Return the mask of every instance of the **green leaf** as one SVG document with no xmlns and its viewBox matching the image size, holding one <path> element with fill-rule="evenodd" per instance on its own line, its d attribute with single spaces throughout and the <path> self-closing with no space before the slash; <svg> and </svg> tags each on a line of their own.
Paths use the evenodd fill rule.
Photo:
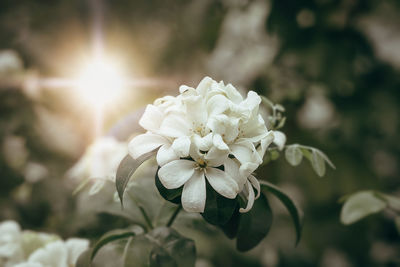
<svg viewBox="0 0 400 267">
<path fill-rule="evenodd" d="M 277 111 L 281 112 L 285 112 L 285 108 L 280 104 L 275 104 L 274 107 Z"/>
<path fill-rule="evenodd" d="M 279 158 L 280 154 L 278 150 L 274 149 L 272 150 L 268 150 L 270 157 L 271 160 L 277 160 Z"/>
<path fill-rule="evenodd" d="M 314 170 L 320 177 L 324 176 L 325 172 L 326 172 L 325 161 L 324 159 L 317 150 L 312 150 L 311 164 Z"/>
<path fill-rule="evenodd" d="M 91 257 L 93 249 L 89 248 L 90 249 L 85 250 L 78 258 L 75 265 L 77 267 L 87 267 L 91 266 Z"/>
<path fill-rule="evenodd" d="M 95 244 L 92 249 L 92 252 L 90 256 L 90 260 L 92 261 L 95 256 L 100 249 L 106 244 L 116 240 L 130 237 L 135 235 L 135 233 L 129 230 L 123 229 L 118 229 L 109 232 L 103 235 Z"/>
<path fill-rule="evenodd" d="M 268 99 L 268 98 L 264 96 L 260 96 L 262 100 L 262 103 L 267 106 L 271 108 L 272 110 L 274 107 L 274 106 L 273 102 Z"/>
<path fill-rule="evenodd" d="M 137 236 L 132 237 L 132 240 L 127 242 L 124 251 L 124 257 L 123 261 L 124 263 L 124 267 L 149 267 L 150 263 L 149 256 L 154 247 L 154 243 L 146 235 L 142 234 Z"/>
<path fill-rule="evenodd" d="M 241 212 L 240 214 L 239 209 L 239 205 L 237 205 L 237 207 L 234 212 L 232 216 L 229 221 L 225 224 L 224 225 L 220 225 L 219 227 L 224 233 L 228 238 L 232 239 L 236 237 L 237 235 L 240 219 Z"/>
<path fill-rule="evenodd" d="M 276 129 L 280 129 L 281 128 L 285 125 L 286 121 L 286 117 L 282 117 L 279 121 L 278 126 L 277 124 Z"/>
<path fill-rule="evenodd" d="M 118 193 L 121 204 L 123 207 L 123 198 L 124 192 L 129 181 L 129 180 L 133 174 L 142 163 L 148 159 L 153 155 L 153 151 L 143 155 L 137 159 L 136 160 L 132 158 L 129 154 L 126 156 L 124 158 L 121 162 L 117 170 L 116 177 L 116 189 Z"/>
<path fill-rule="evenodd" d="M 342 223 L 347 225 L 355 222 L 367 216 L 381 211 L 387 207 L 387 202 L 378 197 L 374 191 L 362 191 L 354 194 L 349 197 L 344 204 L 342 208 L 340 218 Z"/>
<path fill-rule="evenodd" d="M 336 169 L 335 165 L 333 164 L 326 154 L 321 151 L 321 150 L 314 148 L 312 149 L 318 152 L 316 153 L 320 154 L 318 155 L 320 156 L 325 160 L 332 169 Z"/>
<path fill-rule="evenodd" d="M 150 267 L 177 267 L 184 266 L 191 267 L 195 265 L 196 253 L 195 245 L 193 240 L 186 238 L 182 236 L 176 231 L 171 228 L 165 227 L 160 227 L 155 229 L 147 235 L 149 239 L 153 241 L 154 245 L 155 245 L 150 254 Z"/>
<path fill-rule="evenodd" d="M 252 208 L 249 212 L 240 214 L 240 219 L 237 236 L 237 242 L 236 246 L 239 251 L 247 251 L 253 248 L 261 242 L 268 233 L 270 229 L 273 219 L 273 215 L 267 199 L 264 194 L 260 194 L 260 196 L 254 203 Z"/>
<path fill-rule="evenodd" d="M 206 180 L 206 203 L 204 212 L 201 214 L 206 221 L 211 224 L 216 225 L 223 225 L 227 223 L 231 218 L 238 204 L 237 199 L 229 199 L 224 197 L 216 192 Z"/>
<path fill-rule="evenodd" d="M 270 192 L 276 196 L 283 204 L 289 212 L 292 218 L 295 227 L 296 233 L 296 246 L 300 240 L 301 236 L 302 224 L 301 214 L 302 214 L 301 210 L 297 208 L 295 204 L 287 194 L 282 191 L 281 190 L 281 189 L 274 185 L 266 181 L 260 181 L 260 184 L 262 188 Z"/>
<path fill-rule="evenodd" d="M 386 200 L 388 204 L 388 206 L 397 211 L 400 211 L 400 198 L 391 195 L 380 193 L 381 192 L 376 192 L 376 194 L 377 194 Z"/>
<path fill-rule="evenodd" d="M 336 168 L 334 165 L 326 155 L 321 151 L 315 148 L 302 145 L 295 144 L 299 149 L 303 155 L 305 157 L 310 161 L 313 168 L 316 173 L 321 177 L 325 174 L 326 169 L 325 162 L 328 163 L 329 166 L 334 169 Z"/>
<path fill-rule="evenodd" d="M 299 145 L 290 145 L 289 147 L 288 145 L 285 151 L 285 155 L 286 159 L 292 166 L 296 166 L 300 164 L 302 160 L 303 156 L 302 152 L 301 151 L 298 146 Z"/>
<path fill-rule="evenodd" d="M 158 168 L 155 178 L 155 183 L 158 190 L 161 196 L 166 200 L 176 204 L 180 204 L 181 202 L 181 196 L 183 188 L 183 186 L 179 187 L 181 188 L 173 189 L 168 189 L 163 186 L 159 178 L 158 173 Z"/>
</svg>

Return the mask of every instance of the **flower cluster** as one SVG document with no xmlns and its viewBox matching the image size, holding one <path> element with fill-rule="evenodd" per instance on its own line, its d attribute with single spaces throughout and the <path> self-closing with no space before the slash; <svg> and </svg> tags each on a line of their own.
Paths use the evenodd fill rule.
<svg viewBox="0 0 400 267">
<path fill-rule="evenodd" d="M 129 144 L 129 153 L 135 159 L 150 152 L 157 153 L 156 157 L 159 167 L 158 176 L 163 186 L 168 189 L 175 189 L 183 186 L 181 198 L 182 205 L 185 210 L 191 212 L 204 212 L 206 201 L 206 183 L 208 182 L 216 192 L 226 198 L 233 199 L 239 194 L 247 204 L 239 210 L 243 212 L 249 211 L 260 192 L 259 182 L 252 174 L 263 161 L 263 157 L 267 148 L 274 140 L 274 132 L 268 130 L 262 117 L 259 113 L 260 95 L 250 90 L 245 100 L 232 84 L 225 85 L 222 81 L 218 83 L 207 76 L 194 88 L 182 85 L 179 89 L 180 93 L 177 97 L 168 96 L 155 100 L 154 105 L 148 105 L 139 123 L 147 132 L 133 138 Z"/>
<path fill-rule="evenodd" d="M 38 233 L 30 231 L 21 231 L 20 227 L 15 221 L 7 221 L 0 223 L 0 266 L 9 267 L 43 267 L 47 266 L 64 267 L 74 266 L 80 254 L 89 247 L 89 241 L 85 239 L 71 238 L 66 241 L 65 242 L 55 235 L 43 233 Z"/>
</svg>

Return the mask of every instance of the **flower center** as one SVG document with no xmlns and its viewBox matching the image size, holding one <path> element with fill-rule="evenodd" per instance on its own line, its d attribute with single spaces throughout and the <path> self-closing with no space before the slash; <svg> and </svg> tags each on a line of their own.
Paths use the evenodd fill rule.
<svg viewBox="0 0 400 267">
<path fill-rule="evenodd" d="M 199 159 L 196 161 L 197 163 L 198 168 L 203 169 L 207 167 L 207 162 L 203 159 Z"/>
<path fill-rule="evenodd" d="M 200 135 L 202 137 L 204 137 L 206 134 L 206 128 L 204 124 L 203 123 L 197 124 L 196 125 L 193 121 L 192 125 L 193 123 L 192 129 L 191 127 L 190 132 L 192 132 L 192 133 Z"/>
</svg>

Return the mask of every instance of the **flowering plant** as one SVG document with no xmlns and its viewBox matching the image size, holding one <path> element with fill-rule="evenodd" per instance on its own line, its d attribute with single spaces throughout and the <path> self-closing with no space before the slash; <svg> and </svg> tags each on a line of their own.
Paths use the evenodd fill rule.
<svg viewBox="0 0 400 267">
<path fill-rule="evenodd" d="M 301 217 L 300 212 L 290 197 L 274 185 L 266 181 L 260 181 L 252 174 L 259 166 L 277 158 L 280 152 L 285 150 L 285 157 L 292 166 L 299 165 L 303 157 L 309 159 L 314 170 L 322 177 L 325 172 L 325 162 L 334 167 L 325 154 L 314 148 L 297 144 L 286 146 L 286 135 L 279 130 L 285 124 L 284 109 L 281 105 L 275 104 L 253 91 L 249 91 L 245 99 L 233 85 L 215 81 L 206 76 L 195 89 L 184 85 L 180 87 L 178 97 L 166 96 L 147 106 L 139 123 L 147 132 L 136 136 L 128 144 L 128 154 L 121 162 L 117 170 L 115 183 L 119 198 L 123 207 L 125 202 L 123 197 L 133 175 L 142 163 L 155 156 L 158 167 L 155 176 L 155 185 L 160 195 L 176 207 L 167 223 L 160 227 L 153 227 L 159 223 L 153 220 L 142 204 L 138 207 L 145 220 L 145 225 L 141 233 L 130 230 L 119 230 L 106 234 L 89 250 L 80 257 L 78 266 L 88 266 L 100 248 L 105 244 L 117 239 L 132 238 L 144 238 L 152 244 L 149 260 L 151 266 L 167 266 L 171 261 L 173 266 L 193 266 L 195 257 L 194 243 L 170 228 L 181 208 L 190 213 L 200 213 L 205 221 L 220 228 L 230 238 L 236 238 L 237 250 L 244 251 L 252 249 L 268 234 L 273 216 L 266 193 L 271 193 L 283 203 L 292 216 L 299 242 L 301 229 Z M 269 109 L 270 113 L 263 119 L 261 104 Z M 185 258 L 179 257 L 180 253 L 185 253 Z"/>
</svg>

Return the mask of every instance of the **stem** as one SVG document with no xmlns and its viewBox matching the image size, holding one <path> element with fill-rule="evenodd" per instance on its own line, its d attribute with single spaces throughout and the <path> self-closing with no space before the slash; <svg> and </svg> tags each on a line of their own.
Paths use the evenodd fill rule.
<svg viewBox="0 0 400 267">
<path fill-rule="evenodd" d="M 153 225 L 152 225 L 151 221 L 146 212 L 142 206 L 138 205 L 139 209 L 141 212 L 147 224 L 150 229 L 154 229 Z"/>
<path fill-rule="evenodd" d="M 154 228 L 149 217 L 144 209 L 140 203 L 127 191 L 127 193 L 131 199 L 139 209 L 141 213 L 144 218 L 147 225 L 150 229 L 150 230 L 154 229 Z"/>
<path fill-rule="evenodd" d="M 182 205 L 179 205 L 174 212 L 168 222 L 166 226 L 169 227 L 171 226 L 176 218 L 182 207 Z"/>
</svg>

